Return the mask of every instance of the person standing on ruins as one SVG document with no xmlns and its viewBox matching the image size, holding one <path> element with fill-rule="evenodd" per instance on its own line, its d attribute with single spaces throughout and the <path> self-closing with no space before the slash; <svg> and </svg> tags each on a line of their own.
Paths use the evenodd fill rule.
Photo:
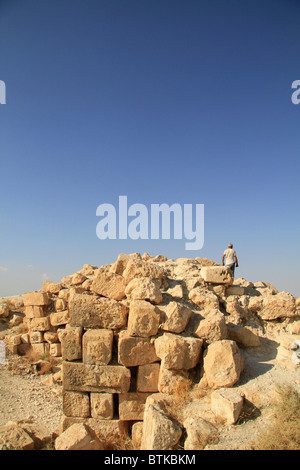
<svg viewBox="0 0 300 470">
<path fill-rule="evenodd" d="M 235 250 L 234 251 L 233 246 L 231 243 L 228 245 L 228 249 L 225 250 L 223 254 L 222 260 L 222 264 L 224 267 L 224 260 L 226 257 L 226 266 L 230 267 L 231 270 L 234 278 L 235 267 L 238 267 L 238 261 Z"/>
</svg>

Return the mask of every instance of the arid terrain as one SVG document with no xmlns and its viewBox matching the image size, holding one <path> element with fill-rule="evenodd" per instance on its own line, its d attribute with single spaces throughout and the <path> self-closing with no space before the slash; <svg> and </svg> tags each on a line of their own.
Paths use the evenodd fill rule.
<svg viewBox="0 0 300 470">
<path fill-rule="evenodd" d="M 168 357 L 160 342 L 155 343 L 158 358 L 143 363 L 161 364 L 157 393 L 172 396 L 182 408 L 182 417 L 171 415 L 188 432 L 189 428 L 184 424 L 191 411 L 200 418 L 212 424 L 217 433 L 203 443 L 199 437 L 193 450 L 233 450 L 256 449 L 259 432 L 270 425 L 274 415 L 274 404 L 279 397 L 278 392 L 280 386 L 290 387 L 300 393 L 300 368 L 292 362 L 291 342 L 299 339 L 299 329 L 298 299 L 292 299 L 291 294 L 281 293 L 267 283 L 253 284 L 240 278 L 225 289 L 221 281 L 213 283 L 203 280 L 203 266 L 215 267 L 219 265 L 208 260 L 189 260 L 181 259 L 175 262 L 160 258 L 156 259 L 143 257 L 143 264 L 135 259 L 130 269 L 136 271 L 126 283 L 133 287 L 128 289 L 113 302 L 131 306 L 131 315 L 128 327 L 134 337 L 150 336 L 156 341 L 167 338 L 173 341 L 178 330 L 180 340 L 189 341 L 191 337 L 204 342 L 204 376 L 202 361 L 197 367 L 180 362 L 181 371 L 174 373 L 173 366 L 167 364 Z M 59 290 L 48 295 L 54 306 L 69 291 L 75 290 L 71 301 L 63 305 L 65 310 L 45 310 L 45 315 L 41 316 L 41 306 L 37 318 L 46 318 L 50 316 L 53 326 L 45 331 L 43 343 L 23 343 L 29 335 L 32 339 L 37 332 L 29 330 L 26 321 L 26 308 L 21 301 L 2 316 L 0 339 L 8 345 L 5 364 L 0 364 L 0 427 L 9 422 L 29 421 L 44 426 L 50 435 L 58 436 L 71 424 L 64 415 L 64 399 L 62 365 L 67 358 L 58 353 L 38 355 L 40 345 L 56 344 L 50 351 L 57 351 L 60 344 L 53 338 L 57 330 L 72 331 L 78 327 L 72 319 L 78 321 L 77 303 L 92 299 L 114 298 L 119 287 L 115 282 L 126 279 L 124 258 L 120 258 L 116 263 L 99 269 L 94 266 L 89 272 L 86 264 L 82 271 L 68 277 L 80 282 L 75 285 L 65 277 Z M 217 385 L 218 378 L 205 362 L 207 347 L 225 342 L 233 343 L 234 333 L 239 348 L 238 352 L 243 365 L 231 383 L 222 378 L 221 385 Z M 243 399 L 243 406 L 235 423 L 222 419 L 223 409 L 216 417 L 211 408 L 211 395 L 213 391 L 224 387 L 239 393 Z M 147 333 L 130 330 L 141 327 L 139 314 L 132 313 L 136 300 L 132 293 L 146 299 L 141 307 L 150 306 L 152 310 L 146 313 L 148 326 L 153 320 L 153 306 L 160 309 L 160 329 Z M 153 404 L 144 401 L 125 411 L 120 409 L 120 418 L 132 424 L 142 421 L 144 406 L 149 410 Z M 193 309 L 185 326 L 181 326 L 182 318 L 170 316 L 168 310 L 170 302 L 177 308 Z M 163 273 L 158 283 L 149 270 L 140 275 L 136 269 L 145 269 L 146 263 L 153 268 L 157 265 Z M 177 449 L 188 448 L 183 433 L 177 443 L 164 448 Z M 131 371 L 135 370 L 139 361 L 124 365 Z M 220 316 L 226 320 L 226 334 L 221 328 Z M 161 376 L 171 371 L 173 375 L 170 382 Z M 217 304 L 221 315 L 212 317 L 210 313 L 216 309 Z M 66 316 L 65 312 L 71 312 L 71 324 L 70 319 L 57 321 Z M 17 337 L 22 339 L 16 346 L 10 347 Z M 63 338 L 59 336 L 63 350 L 67 351 Z M 140 448 L 136 440 L 128 448 Z M 189 369 L 189 387 L 187 388 L 187 373 L 183 368 Z M 121 336 L 118 343 L 119 353 L 122 349 Z M 82 325 L 88 331 L 96 326 Z M 89 350 L 91 355 L 100 354 L 95 350 Z M 34 344 L 39 345 L 34 354 Z M 167 343 L 168 349 L 173 347 L 171 343 Z M 10 299 L 1 299 L 8 304 Z M 116 327 L 111 325 L 113 330 L 116 335 Z M 81 287 L 85 281 L 85 290 Z M 230 375 L 233 369 L 230 363 Z"/>
</svg>

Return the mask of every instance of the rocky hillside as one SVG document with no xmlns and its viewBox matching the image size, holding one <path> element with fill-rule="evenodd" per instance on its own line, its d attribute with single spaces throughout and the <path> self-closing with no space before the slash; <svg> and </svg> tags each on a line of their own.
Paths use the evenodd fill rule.
<svg viewBox="0 0 300 470">
<path fill-rule="evenodd" d="M 27 293 L 20 298 L 6 300 L 0 304 L 0 319 L 8 328 L 3 335 L 7 347 L 12 354 L 55 358 L 62 361 L 62 428 L 55 442 L 56 449 L 90 448 L 105 449 L 117 442 L 130 442 L 131 448 L 153 450 L 184 448 L 190 450 L 208 448 L 218 442 L 223 429 L 238 422 L 248 409 L 258 410 L 265 406 L 267 399 L 263 397 L 256 376 L 263 376 L 263 367 L 257 372 L 258 356 L 264 352 L 275 354 L 276 364 L 296 373 L 297 367 L 293 354 L 292 344 L 300 340 L 300 302 L 289 293 L 281 292 L 266 282 L 253 283 L 241 278 L 233 280 L 229 269 L 204 258 L 169 260 L 165 257 L 135 254 L 120 254 L 113 264 L 99 267 L 86 265 L 79 271 L 62 279 L 60 283 L 45 281 L 40 291 Z M 21 326 L 21 332 L 15 333 L 16 325 Z M 268 398 L 272 397 L 272 378 Z"/>
</svg>

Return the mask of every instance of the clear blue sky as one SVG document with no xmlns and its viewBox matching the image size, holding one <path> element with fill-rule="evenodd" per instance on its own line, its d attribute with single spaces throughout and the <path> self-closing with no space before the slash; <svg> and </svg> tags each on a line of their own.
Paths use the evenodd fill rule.
<svg viewBox="0 0 300 470">
<path fill-rule="evenodd" d="M 236 274 L 252 281 L 266 280 L 279 288 L 300 297 L 299 272 L 299 208 L 300 106 L 291 103 L 292 81 L 300 79 L 300 1 L 294 0 L 0 0 L 0 79 L 6 83 L 6 104 L 0 106 L 0 297 L 42 288 L 43 278 L 55 281 L 78 270 L 86 263 L 100 265 L 113 262 L 120 252 L 164 254 L 170 258 L 201 256 L 220 262 L 224 250 L 230 241 L 234 244 L 241 264 Z M 117 204 L 119 195 L 128 195 L 128 204 L 205 204 L 205 244 L 199 252 L 185 250 L 184 240 L 99 240 L 96 235 L 96 207 L 103 203 Z"/>
</svg>

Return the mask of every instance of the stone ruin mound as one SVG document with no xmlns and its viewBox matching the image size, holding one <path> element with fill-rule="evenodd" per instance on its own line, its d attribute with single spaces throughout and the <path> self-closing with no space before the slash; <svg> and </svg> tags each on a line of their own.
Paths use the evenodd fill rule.
<svg viewBox="0 0 300 470">
<path fill-rule="evenodd" d="M 6 346 L 14 353 L 22 355 L 29 351 L 62 358 L 63 406 L 62 433 L 57 440 L 56 448 L 86 448 L 103 448 L 103 442 L 130 435 L 138 449 L 172 449 L 180 442 L 185 449 L 203 448 L 215 434 L 213 419 L 203 419 L 186 402 L 187 412 L 179 418 L 170 404 L 180 393 L 183 403 L 186 390 L 209 391 L 210 400 L 209 413 L 230 423 L 237 420 L 243 405 L 244 394 L 236 390 L 244 365 L 241 349 L 259 347 L 263 338 L 279 330 L 289 334 L 295 339 L 300 339 L 299 300 L 284 291 L 280 293 L 270 284 L 263 282 L 253 284 L 241 278 L 234 281 L 229 269 L 204 258 L 169 260 L 165 257 L 135 254 L 120 254 L 113 264 L 99 267 L 86 265 L 79 271 L 62 279 L 60 283 L 45 281 L 40 291 L 22 295 L 24 314 L 23 322 L 27 329 L 27 333 L 11 336 Z M 5 319 L 9 314 L 3 306 L 0 315 Z M 82 433 L 84 439 L 78 444 L 78 436 Z"/>
</svg>

